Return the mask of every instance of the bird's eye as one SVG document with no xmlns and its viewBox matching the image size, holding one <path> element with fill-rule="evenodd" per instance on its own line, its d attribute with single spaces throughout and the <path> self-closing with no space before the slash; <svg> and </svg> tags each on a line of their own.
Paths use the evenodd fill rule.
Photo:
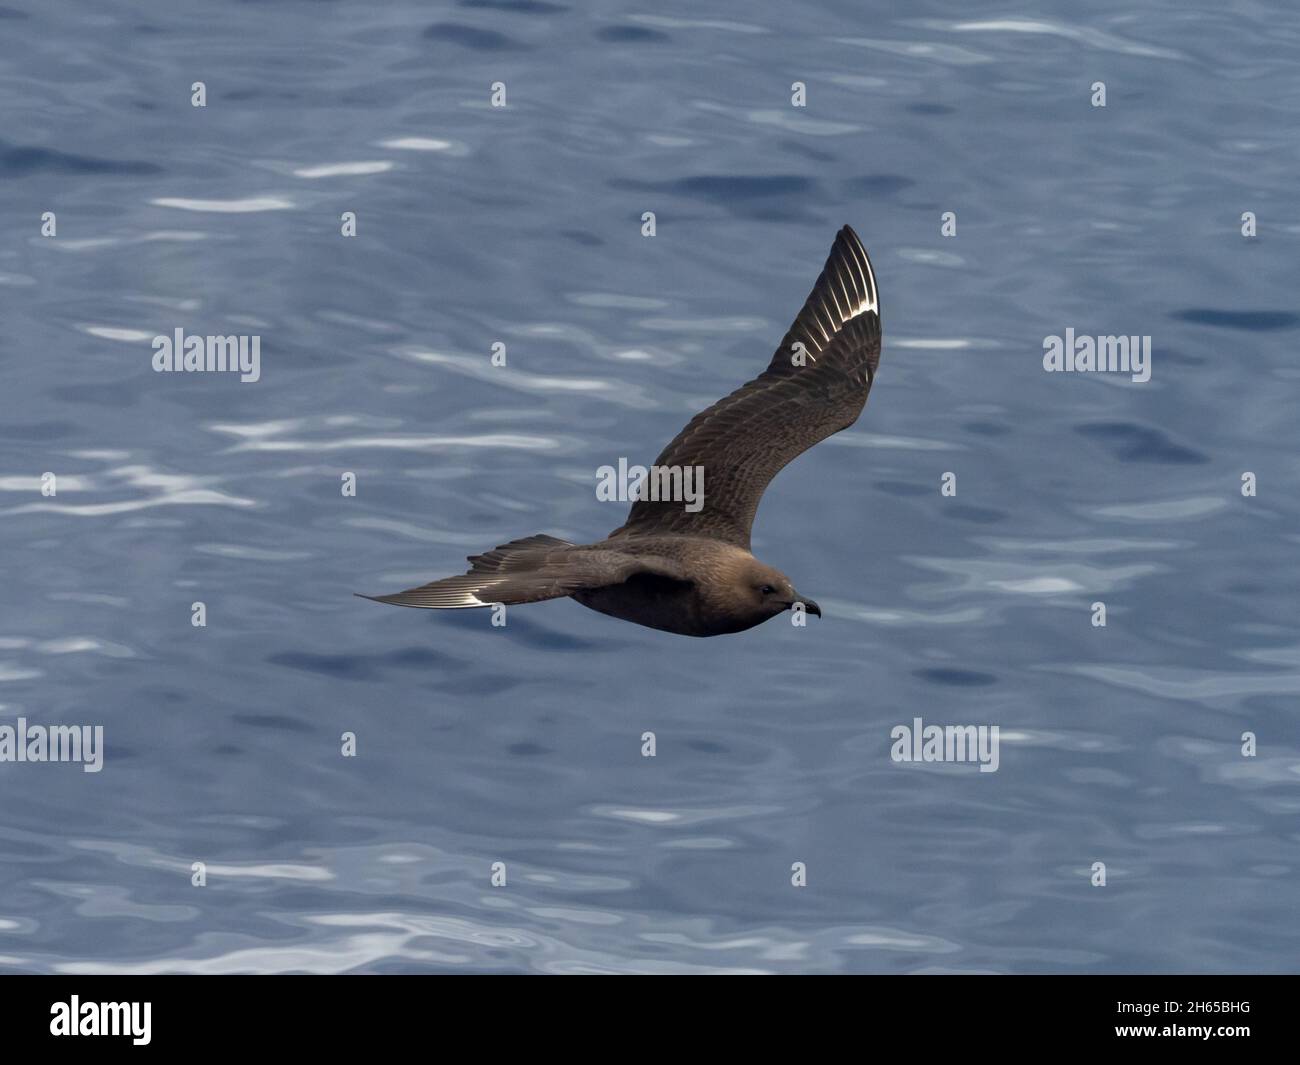
<svg viewBox="0 0 1300 1065">
<path fill-rule="evenodd" d="M 760 589 L 761 594 L 765 595 L 769 595 L 774 594 L 775 590 L 773 586 L 764 584 Z"/>
</svg>

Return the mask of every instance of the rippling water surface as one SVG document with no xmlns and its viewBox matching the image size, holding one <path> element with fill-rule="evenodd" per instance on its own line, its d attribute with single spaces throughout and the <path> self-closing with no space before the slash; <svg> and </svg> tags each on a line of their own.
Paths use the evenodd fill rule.
<svg viewBox="0 0 1300 1065">
<path fill-rule="evenodd" d="M 701 5 L 468 0 L 457 3 L 148 3 L 0 8 L 2 364 L 0 722 L 103 724 L 105 766 L 0 764 L 0 965 L 38 971 L 1056 972 L 1296 970 L 1300 939 L 1297 365 L 1297 14 L 1281 4 L 1047 4 L 1030 11 L 955 2 Z M 461 556 L 534 531 L 592 541 L 622 522 L 622 507 L 594 499 L 597 465 L 648 461 L 688 418 L 764 365 L 846 221 L 869 246 L 882 289 L 885 356 L 865 418 L 778 477 L 759 512 L 754 549 L 822 603 L 825 618 L 699 642 L 618 623 L 566 601 L 519 609 L 497 630 L 486 614 L 398 611 L 353 599 L 459 571 Z M 912 719 L 1001 726 L 1001 768 L 894 764 L 889 732 Z M 260 382 L 151 371 L 151 338 L 175 331 L 262 337 Z M 1043 373 L 1042 338 L 1065 332 L 1151 335 L 1153 379 Z M 791 82 L 806 83 L 808 107 L 790 106 Z"/>
</svg>

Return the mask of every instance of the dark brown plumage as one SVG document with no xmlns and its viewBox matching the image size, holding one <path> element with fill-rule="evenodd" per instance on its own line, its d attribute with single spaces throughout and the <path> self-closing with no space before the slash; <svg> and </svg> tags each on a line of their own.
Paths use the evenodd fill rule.
<svg viewBox="0 0 1300 1065">
<path fill-rule="evenodd" d="M 880 360 L 881 330 L 877 290 L 868 255 L 851 227 L 842 227 L 812 292 L 763 373 L 692 419 L 656 460 L 655 466 L 703 469 L 704 507 L 692 513 L 679 501 L 637 499 L 623 525 L 597 544 L 577 545 L 545 535 L 531 536 L 469 558 L 471 571 L 389 596 L 365 597 L 396 605 L 441 609 L 520 604 L 568 596 L 597 611 L 654 628 L 686 635 L 707 636 L 743 631 L 800 603 L 810 613 L 821 615 L 816 603 L 799 597 L 785 575 L 753 558 L 749 549 L 752 523 L 762 494 L 774 476 L 793 459 L 823 439 L 855 423 L 866 401 Z"/>
</svg>

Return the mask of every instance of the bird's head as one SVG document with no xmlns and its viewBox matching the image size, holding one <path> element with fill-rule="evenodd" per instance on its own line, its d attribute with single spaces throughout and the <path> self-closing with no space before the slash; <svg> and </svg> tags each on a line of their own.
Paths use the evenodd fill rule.
<svg viewBox="0 0 1300 1065">
<path fill-rule="evenodd" d="M 806 613 L 821 616 L 820 608 L 816 602 L 798 594 L 789 578 L 778 570 L 755 559 L 750 559 L 740 572 L 739 591 L 747 605 L 764 620 L 801 604 Z"/>
</svg>

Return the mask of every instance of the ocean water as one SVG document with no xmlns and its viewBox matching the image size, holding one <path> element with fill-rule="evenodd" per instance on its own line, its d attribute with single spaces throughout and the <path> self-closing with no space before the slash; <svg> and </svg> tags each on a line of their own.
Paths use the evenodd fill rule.
<svg viewBox="0 0 1300 1065">
<path fill-rule="evenodd" d="M 1300 968 L 1300 700 L 1297 298 L 1300 14 L 1280 2 L 992 5 L 958 2 L 701 5 L 554 1 L 10 4 L 0 10 L 0 314 L 1 724 L 103 726 L 103 765 L 0 762 L 0 969 L 45 972 L 1293 972 Z M 590 542 L 623 522 L 624 506 L 595 499 L 597 466 L 650 461 L 692 414 L 758 372 L 793 319 L 842 223 L 858 230 L 876 265 L 886 341 L 864 417 L 778 476 L 758 513 L 753 548 L 824 608 L 801 629 L 780 618 L 742 635 L 695 641 L 615 622 L 565 600 L 516 609 L 495 629 L 487 612 L 402 611 L 355 599 L 462 571 L 463 556 L 533 532 Z M 999 726 L 999 768 L 893 761 L 891 730 L 914 722 Z M 260 336 L 260 377 L 153 372 L 153 337 L 185 333 Z M 1044 339 L 1065 334 L 1150 336 L 1151 376 L 1043 371 Z"/>
</svg>

